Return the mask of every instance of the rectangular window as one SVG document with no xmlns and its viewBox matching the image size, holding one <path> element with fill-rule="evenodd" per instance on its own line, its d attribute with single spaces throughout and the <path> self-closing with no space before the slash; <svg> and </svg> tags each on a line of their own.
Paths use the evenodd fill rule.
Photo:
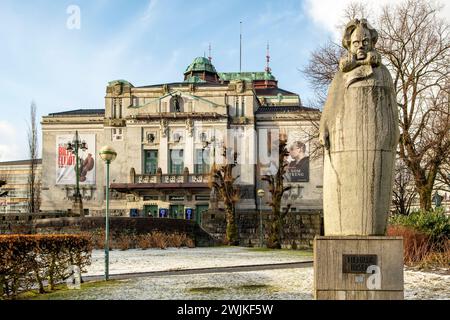
<svg viewBox="0 0 450 320">
<path fill-rule="evenodd" d="M 144 153 L 144 173 L 147 174 L 156 174 L 158 166 L 158 151 L 156 150 L 145 150 Z"/>
<path fill-rule="evenodd" d="M 245 97 L 241 97 L 241 117 L 244 117 L 245 115 Z"/>
<path fill-rule="evenodd" d="M 114 129 L 116 128 L 112 129 L 112 141 L 123 141 L 123 130 L 119 128 L 120 129 Z"/>
<path fill-rule="evenodd" d="M 238 117 L 239 115 L 239 97 L 236 96 L 235 99 L 235 116 Z"/>
<path fill-rule="evenodd" d="M 176 149 L 178 150 L 170 150 L 169 154 L 170 158 L 170 162 L 169 171 L 170 174 L 182 174 L 183 172 L 184 166 L 183 155 L 184 157 L 183 150 Z"/>
<path fill-rule="evenodd" d="M 268 129 L 267 132 L 267 145 L 268 155 L 271 156 L 272 154 L 272 133 L 270 129 Z"/>
<path fill-rule="evenodd" d="M 118 98 L 113 98 L 112 105 L 112 118 L 116 119 L 117 118 L 122 118 L 122 99 Z"/>
<path fill-rule="evenodd" d="M 194 173 L 197 174 L 205 174 L 209 173 L 210 169 L 209 160 L 209 150 L 207 149 L 196 149 L 195 152 L 195 158 Z"/>
</svg>

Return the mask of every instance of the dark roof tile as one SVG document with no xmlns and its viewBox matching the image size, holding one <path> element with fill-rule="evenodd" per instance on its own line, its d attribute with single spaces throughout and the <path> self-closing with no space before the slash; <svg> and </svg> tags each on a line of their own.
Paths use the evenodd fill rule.
<svg viewBox="0 0 450 320">
<path fill-rule="evenodd" d="M 78 110 L 63 111 L 65 112 L 50 113 L 49 116 L 73 116 L 77 115 L 81 116 L 96 115 L 104 115 L 105 113 L 105 109 L 76 109 Z"/>
<path fill-rule="evenodd" d="M 299 112 L 312 112 L 310 111 L 320 112 L 320 110 L 318 109 L 301 106 L 295 105 L 297 106 L 263 106 L 258 108 L 256 112 L 257 113 L 280 113 Z"/>
</svg>

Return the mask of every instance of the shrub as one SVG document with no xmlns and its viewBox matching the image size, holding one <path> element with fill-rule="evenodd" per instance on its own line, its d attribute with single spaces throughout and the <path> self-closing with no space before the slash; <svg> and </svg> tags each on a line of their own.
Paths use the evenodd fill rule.
<svg viewBox="0 0 450 320">
<path fill-rule="evenodd" d="M 79 267 L 81 272 L 85 271 L 86 266 L 90 264 L 91 258 L 92 245 L 89 237 L 82 235 L 0 235 L 0 297 L 15 297 L 20 292 L 29 290 L 34 287 L 37 287 L 41 293 L 45 292 L 43 284 L 44 279 L 48 279 L 49 289 L 53 291 L 55 283 L 63 281 L 71 275 L 69 269 L 70 266 L 75 265 Z"/>
<path fill-rule="evenodd" d="M 167 235 L 161 232 L 153 232 L 150 234 L 153 239 L 154 247 L 162 249 L 166 249 L 168 245 L 167 240 Z"/>
<path fill-rule="evenodd" d="M 389 226 L 388 231 L 389 236 L 403 236 L 404 252 L 404 263 L 409 266 L 430 267 L 442 267 L 447 268 L 450 260 L 450 241 L 448 240 L 443 244 L 438 245 L 433 242 L 432 238 L 428 235 L 409 226 L 393 225 L 395 226 Z"/>
<path fill-rule="evenodd" d="M 113 242 L 113 248 L 116 248 L 122 250 L 126 250 L 134 248 L 136 243 L 135 236 L 127 234 L 122 234 L 115 237 L 115 238 Z"/>
<path fill-rule="evenodd" d="M 432 243 L 438 248 L 444 248 L 446 245 L 450 237 L 450 217 L 446 215 L 442 209 L 438 209 L 430 212 L 416 211 L 407 216 L 401 215 L 395 215 L 390 218 L 390 224 L 395 225 L 408 226 L 429 236 Z"/>
<path fill-rule="evenodd" d="M 152 238 L 150 234 L 146 234 L 144 235 L 140 235 L 136 237 L 137 247 L 143 250 L 147 249 L 152 248 Z"/>
<path fill-rule="evenodd" d="M 187 247 L 192 248 L 196 246 L 194 240 L 185 233 L 168 233 L 157 231 L 149 233 L 137 235 L 129 231 L 124 231 L 119 233 L 112 233 L 110 236 L 110 248 L 115 249 L 126 250 L 136 248 L 146 249 L 155 248 L 165 249 L 169 247 Z M 95 249 L 104 249 L 105 234 L 104 230 L 99 229 L 94 231 L 90 234 L 90 238 Z"/>
<path fill-rule="evenodd" d="M 448 268 L 448 261 L 450 261 L 450 217 L 446 216 L 442 209 L 429 212 L 416 211 L 407 216 L 401 215 L 395 215 L 390 218 L 390 225 L 388 229 L 388 235 L 395 236 L 402 236 L 404 243 L 404 261 L 406 265 L 424 267 L 431 267 L 435 266 Z"/>
</svg>

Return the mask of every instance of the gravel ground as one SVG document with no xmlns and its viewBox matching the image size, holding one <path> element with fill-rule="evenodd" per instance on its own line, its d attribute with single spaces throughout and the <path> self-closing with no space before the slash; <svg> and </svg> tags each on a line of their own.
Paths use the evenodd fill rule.
<svg viewBox="0 0 450 320">
<path fill-rule="evenodd" d="M 183 299 L 191 300 L 238 299 L 250 299 L 255 300 L 264 299 L 305 300 L 312 299 L 313 277 L 313 268 L 308 268 L 295 269 L 269 270 L 261 271 L 188 275 L 138 278 L 117 281 L 109 285 L 73 291 L 69 295 L 55 296 L 51 299 L 100 300 L 159 300 L 168 299 L 172 300 Z M 289 251 L 254 251 L 244 248 L 199 248 L 191 249 L 147 250 L 111 251 L 112 273 L 124 272 L 161 271 L 165 270 L 261 264 L 302 261 L 312 259 Z M 405 270 L 405 299 L 423 299 L 427 300 L 440 299 L 450 300 L 450 275 L 415 271 Z M 89 275 L 103 274 L 103 252 L 97 250 L 93 255 L 93 264 L 89 270 Z"/>
<path fill-rule="evenodd" d="M 119 281 L 111 286 L 94 288 L 80 291 L 74 291 L 71 295 L 63 298 L 86 300 L 212 300 L 218 299 L 225 300 L 233 299 L 244 300 L 248 299 L 255 300 L 309 300 L 313 298 L 312 292 L 313 284 L 313 268 L 308 268 L 298 269 L 268 270 L 264 271 L 208 274 L 181 276 L 137 278 Z M 405 271 L 405 299 L 412 300 L 416 299 L 431 300 L 439 299 L 450 300 L 450 276 L 414 271 Z"/>
<path fill-rule="evenodd" d="M 172 248 L 164 250 L 157 249 L 141 250 L 140 249 L 123 251 L 115 250 L 110 252 L 110 274 L 158 271 L 178 270 L 219 267 L 267 264 L 296 262 L 308 260 L 312 260 L 312 252 L 310 256 L 305 256 L 304 252 L 288 250 L 261 251 L 253 249 L 238 247 L 215 247 L 211 248 L 176 249 Z M 98 250 L 94 250 L 92 254 L 92 265 L 88 267 L 88 271 L 87 276 L 100 275 L 104 274 L 104 251 Z"/>
</svg>

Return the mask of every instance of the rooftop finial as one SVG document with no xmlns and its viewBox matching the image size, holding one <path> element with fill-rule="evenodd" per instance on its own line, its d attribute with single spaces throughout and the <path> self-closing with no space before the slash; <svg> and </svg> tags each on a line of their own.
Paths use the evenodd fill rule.
<svg viewBox="0 0 450 320">
<path fill-rule="evenodd" d="M 267 43 L 267 47 L 266 60 L 266 66 L 265 70 L 267 73 L 271 73 L 270 62 L 270 50 L 269 43 Z"/>
<path fill-rule="evenodd" d="M 209 43 L 209 54 L 208 58 L 210 62 L 212 61 L 211 50 L 211 43 Z"/>
</svg>

